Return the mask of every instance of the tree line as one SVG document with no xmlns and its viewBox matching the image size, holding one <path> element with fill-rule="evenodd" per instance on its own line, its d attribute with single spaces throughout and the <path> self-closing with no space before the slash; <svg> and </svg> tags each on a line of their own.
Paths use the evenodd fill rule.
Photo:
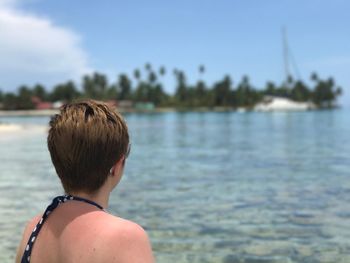
<svg viewBox="0 0 350 263">
<path fill-rule="evenodd" d="M 0 92 L 0 102 L 4 110 L 25 109 L 33 109 L 34 105 L 32 98 L 36 97 L 43 101 L 53 102 L 58 101 L 68 102 L 81 98 L 92 98 L 100 100 L 128 100 L 134 102 L 151 102 L 157 107 L 169 107 L 188 108 L 203 107 L 252 108 L 267 95 L 288 98 L 300 102 L 313 102 L 318 108 L 331 108 L 342 93 L 342 89 L 337 85 L 332 77 L 322 79 L 315 73 L 311 74 L 311 87 L 301 80 L 294 80 L 291 76 L 279 86 L 269 80 L 264 87 L 258 89 L 251 84 L 248 76 L 244 76 L 235 86 L 229 74 L 209 87 L 203 79 L 206 70 L 204 65 L 199 66 L 200 79 L 194 84 L 189 84 L 185 72 L 181 70 L 175 69 L 168 73 L 164 65 L 155 70 L 148 62 L 142 69 L 135 69 L 131 77 L 123 73 L 118 76 L 116 82 L 110 82 L 105 74 L 96 72 L 82 77 L 81 88 L 73 80 L 58 84 L 49 92 L 41 83 L 31 87 L 24 85 L 20 86 L 16 92 Z M 169 94 L 164 89 L 162 79 L 166 74 L 173 74 L 176 81 L 175 94 Z"/>
</svg>

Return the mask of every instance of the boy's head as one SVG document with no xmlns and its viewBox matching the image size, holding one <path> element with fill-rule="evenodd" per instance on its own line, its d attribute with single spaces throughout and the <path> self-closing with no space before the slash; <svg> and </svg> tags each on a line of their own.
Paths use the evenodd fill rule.
<svg viewBox="0 0 350 263">
<path fill-rule="evenodd" d="M 128 130 L 126 124 L 121 115 L 104 103 L 92 100 L 84 100 L 65 105 L 61 108 L 60 113 L 53 116 L 49 124 L 50 126 L 48 137 L 48 147 L 52 161 L 66 193 L 81 191 L 92 193 L 99 189 L 105 181 L 112 166 L 127 153 L 129 142 Z"/>
</svg>

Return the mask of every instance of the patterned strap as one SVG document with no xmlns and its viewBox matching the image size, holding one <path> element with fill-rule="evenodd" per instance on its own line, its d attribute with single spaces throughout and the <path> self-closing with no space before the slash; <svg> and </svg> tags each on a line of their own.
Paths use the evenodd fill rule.
<svg viewBox="0 0 350 263">
<path fill-rule="evenodd" d="M 50 213 L 62 203 L 64 203 L 68 201 L 73 200 L 84 202 L 93 205 L 102 210 L 105 211 L 102 206 L 94 202 L 84 198 L 72 196 L 70 195 L 64 195 L 62 196 L 58 196 L 54 198 L 52 202 L 46 209 L 42 217 L 33 230 L 27 243 L 23 256 L 22 255 L 21 263 L 29 263 L 33 246 L 37 236 L 42 227 L 43 223 L 45 222 Z"/>
</svg>

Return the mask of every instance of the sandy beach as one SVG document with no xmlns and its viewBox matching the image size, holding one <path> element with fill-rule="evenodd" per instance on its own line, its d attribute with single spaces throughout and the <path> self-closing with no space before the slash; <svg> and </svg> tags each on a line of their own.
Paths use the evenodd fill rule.
<svg viewBox="0 0 350 263">
<path fill-rule="evenodd" d="M 15 137 L 27 135 L 40 133 L 44 133 L 47 131 L 48 127 L 45 125 L 37 125 L 29 124 L 31 125 L 23 124 L 25 125 L 14 124 L 10 124 L 0 123 L 0 134 L 3 139 L 6 138 L 8 139 L 12 137 Z"/>
<path fill-rule="evenodd" d="M 50 116 L 58 113 L 58 110 L 54 109 L 49 109 L 51 110 L 7 110 L 0 110 L 0 117 L 3 116 Z"/>
<path fill-rule="evenodd" d="M 1 124 L 0 122 L 0 133 L 10 133 L 12 132 L 19 131 L 23 130 L 23 126 L 14 124 Z"/>
</svg>

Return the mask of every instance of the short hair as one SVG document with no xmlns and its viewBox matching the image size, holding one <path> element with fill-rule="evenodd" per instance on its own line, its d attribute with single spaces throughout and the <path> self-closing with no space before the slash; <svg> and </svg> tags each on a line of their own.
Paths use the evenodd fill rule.
<svg viewBox="0 0 350 263">
<path fill-rule="evenodd" d="M 94 193 L 103 185 L 113 165 L 127 152 L 129 144 L 129 137 L 127 125 L 121 115 L 104 103 L 92 100 L 83 100 L 64 105 L 60 110 L 60 113 L 53 116 L 49 123 L 49 129 L 47 141 L 52 162 L 59 177 L 66 193 L 74 191 L 85 191 L 89 193 Z"/>
</svg>

